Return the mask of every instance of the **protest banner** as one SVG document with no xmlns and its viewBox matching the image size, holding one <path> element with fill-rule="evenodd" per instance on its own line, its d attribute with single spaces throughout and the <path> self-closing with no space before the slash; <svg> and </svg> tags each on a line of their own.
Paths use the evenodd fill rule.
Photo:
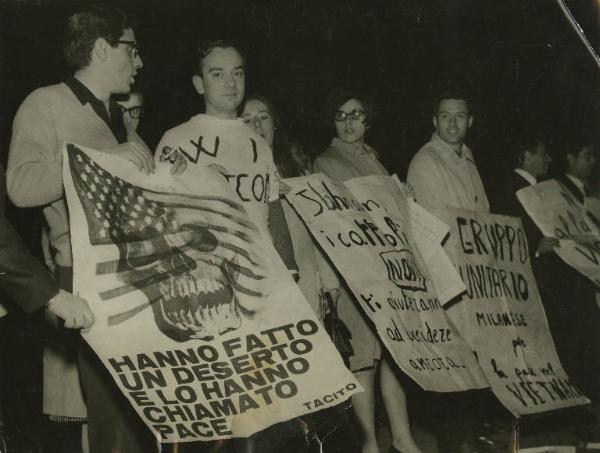
<svg viewBox="0 0 600 453">
<path fill-rule="evenodd" d="M 566 187 L 556 180 L 551 180 L 521 189 L 517 193 L 517 197 L 529 215 L 545 236 L 560 239 L 560 246 L 555 249 L 560 258 L 592 281 L 595 285 L 600 286 L 600 232 L 597 218 L 590 214 L 583 205 L 579 203 Z"/>
<path fill-rule="evenodd" d="M 465 283 L 467 289 L 461 301 L 454 308 L 466 320 L 457 324 L 471 330 L 463 335 L 477 352 L 478 358 L 495 394 L 505 407 L 516 416 L 536 413 L 589 403 L 588 399 L 572 384 L 562 367 L 555 349 L 530 263 L 527 243 L 521 220 L 517 218 L 463 210 L 447 210 L 438 214 L 452 227 L 447 247 Z"/>
<path fill-rule="evenodd" d="M 159 164 L 153 176 L 144 175 L 122 159 L 67 143 L 64 154 L 64 177 L 73 246 L 75 291 L 88 300 L 97 318 L 94 327 L 84 336 L 144 422 L 164 442 L 206 440 L 248 436 L 271 425 L 317 410 L 336 405 L 361 390 L 280 260 L 268 238 L 255 225 L 222 174 L 207 167 L 173 177 L 167 164 Z"/>
<path fill-rule="evenodd" d="M 445 392 L 487 387 L 487 382 L 471 350 L 449 323 L 421 255 L 412 236 L 406 200 L 402 193 L 398 191 L 397 209 L 386 209 L 390 191 L 398 188 L 393 178 L 383 176 L 360 178 L 344 183 L 332 180 L 320 173 L 308 177 L 294 187 L 286 196 L 341 274 L 363 310 L 372 321 L 381 339 L 398 365 L 424 389 Z M 456 273 L 454 267 L 450 265 L 448 271 Z"/>
</svg>

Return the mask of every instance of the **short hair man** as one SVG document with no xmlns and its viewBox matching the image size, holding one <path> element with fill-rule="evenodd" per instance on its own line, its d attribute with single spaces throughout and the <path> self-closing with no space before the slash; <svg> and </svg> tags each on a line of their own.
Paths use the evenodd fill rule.
<svg viewBox="0 0 600 453">
<path fill-rule="evenodd" d="M 127 93 L 142 62 L 137 52 L 137 46 L 129 18 L 119 10 L 97 6 L 92 6 L 69 17 L 66 28 L 64 50 L 66 60 L 75 69 L 74 76 L 63 83 L 37 89 L 28 96 L 20 107 L 14 120 L 7 173 L 9 196 L 18 207 L 42 206 L 50 228 L 49 235 L 57 266 L 71 267 L 70 238 L 64 200 L 62 180 L 62 141 L 68 141 L 118 155 L 135 162 L 141 168 L 151 171 L 153 163 L 150 153 L 137 135 L 127 136 L 119 106 L 111 98 L 112 94 Z"/>
<path fill-rule="evenodd" d="M 186 155 L 190 162 L 187 171 L 192 171 L 195 165 L 212 167 L 223 174 L 245 207 L 250 217 L 262 232 L 270 235 L 276 248 L 290 271 L 297 273 L 297 267 L 294 261 L 291 240 L 279 198 L 279 182 L 271 150 L 263 138 L 238 119 L 238 110 L 245 95 L 245 60 L 240 51 L 230 42 L 223 40 L 199 42 L 194 58 L 192 82 L 197 92 L 205 98 L 205 113 L 194 116 L 188 121 L 166 132 L 158 145 L 156 157 L 160 161 L 168 161 L 177 153 Z"/>
<path fill-rule="evenodd" d="M 196 48 L 195 60 L 193 66 L 194 72 L 192 78 L 192 82 L 197 92 L 204 97 L 206 115 L 224 119 L 237 119 L 237 108 L 241 105 L 245 92 L 245 60 L 239 50 L 231 43 L 225 40 L 216 40 L 212 41 L 201 41 Z"/>
<path fill-rule="evenodd" d="M 435 130 L 430 141 L 417 152 L 410 163 L 407 176 L 408 183 L 414 188 L 417 202 L 428 209 L 452 207 L 486 212 L 489 211 L 489 203 L 471 151 L 465 143 L 466 136 L 474 120 L 467 97 L 457 89 L 444 91 L 434 102 L 433 123 Z"/>
<path fill-rule="evenodd" d="M 245 88 L 245 61 L 239 50 L 227 41 L 217 40 L 215 41 L 202 41 L 198 44 L 193 65 L 192 83 L 198 93 L 204 97 L 205 105 L 205 113 L 194 116 L 188 121 L 166 132 L 158 145 L 156 157 L 163 161 L 174 152 L 187 155 L 196 165 L 209 166 L 216 168 L 223 173 L 246 206 L 251 217 L 258 216 L 258 220 L 263 226 L 267 225 L 267 203 L 277 198 L 275 170 L 271 152 L 265 141 L 237 119 L 238 109 L 243 99 Z M 235 141 L 238 135 L 244 138 L 246 142 L 227 147 L 225 140 Z M 253 190 L 252 182 L 261 179 L 261 189 Z M 209 135 L 213 136 L 214 143 L 208 143 Z M 253 140 L 254 146 L 248 138 Z"/>
<path fill-rule="evenodd" d="M 489 203 L 472 153 L 465 141 L 469 128 L 473 125 L 474 118 L 468 98 L 460 89 L 453 87 L 441 93 L 435 101 L 432 121 L 435 129 L 430 140 L 416 154 L 409 165 L 407 181 L 414 189 L 416 201 L 427 209 L 459 208 L 489 213 Z M 447 451 L 460 444 L 460 448 L 476 448 L 477 436 L 475 429 L 479 415 L 472 407 L 482 406 L 487 395 L 483 392 L 468 394 L 462 392 L 449 396 L 441 396 L 439 404 L 448 410 L 439 428 L 438 439 L 439 450 Z M 463 414 L 463 418 L 459 420 L 453 415 L 457 409 Z"/>
<path fill-rule="evenodd" d="M 74 75 L 62 83 L 37 89 L 24 100 L 14 119 L 7 174 L 9 195 L 17 206 L 26 207 L 41 206 L 49 228 L 47 232 L 51 248 L 56 277 L 61 288 L 70 288 L 72 284 L 72 255 L 67 210 L 63 191 L 62 168 L 62 142 L 72 142 L 118 156 L 134 163 L 139 169 L 149 173 L 153 171 L 154 163 L 150 152 L 137 134 L 126 132 L 119 106 L 111 99 L 111 95 L 128 92 L 142 63 L 137 47 L 131 19 L 119 9 L 107 6 L 90 5 L 71 15 L 66 22 L 63 51 L 67 62 L 74 70 Z M 79 344 L 65 342 L 60 349 L 51 349 L 49 344 L 45 350 L 44 395 L 44 412 L 60 418 L 83 419 L 88 415 L 91 452 L 110 451 L 146 452 L 150 450 L 137 444 L 130 432 L 131 418 L 135 416 L 125 399 L 118 391 L 105 369 L 85 344 L 82 356 L 88 365 L 82 367 L 82 378 L 86 391 L 88 414 L 80 392 L 79 373 L 72 357 Z"/>
<path fill-rule="evenodd" d="M 194 116 L 188 121 L 166 132 L 158 145 L 156 156 L 160 161 L 169 160 L 174 153 L 183 153 L 197 165 L 210 166 L 219 170 L 229 182 L 248 211 L 249 215 L 264 232 L 270 232 L 275 246 L 291 271 L 297 270 L 293 257 L 291 241 L 279 199 L 279 182 L 271 151 L 264 139 L 236 118 L 245 93 L 245 60 L 239 50 L 230 42 L 223 40 L 199 42 L 194 58 L 192 82 L 197 92 L 205 98 L 205 113 Z M 211 143 L 202 142 L 201 131 L 219 141 Z"/>
<path fill-rule="evenodd" d="M 528 128 L 515 134 L 510 151 L 511 162 L 513 170 L 507 176 L 497 191 L 492 209 L 494 213 L 512 216 L 521 218 L 531 256 L 552 252 L 554 247 L 558 246 L 557 238 L 543 237 L 539 229 L 526 212 L 516 196 L 517 191 L 530 185 L 534 185 L 547 174 L 549 164 L 552 160 L 547 150 L 545 138 L 533 128 Z"/>
<path fill-rule="evenodd" d="M 600 323 L 600 312 L 596 303 L 597 288 L 585 277 L 567 264 L 555 254 L 547 254 L 539 259 L 536 275 L 546 310 L 548 321 L 561 362 L 570 378 L 592 401 L 592 408 L 597 418 L 593 436 L 595 442 L 600 441 L 600 385 L 597 377 L 600 372 L 600 332 L 597 327 Z M 578 202 L 584 205 L 587 194 L 587 182 L 593 173 L 596 161 L 593 139 L 584 135 L 567 141 L 558 147 L 561 151 L 561 169 L 564 175 L 558 179 L 571 193 Z"/>
<path fill-rule="evenodd" d="M 563 145 L 563 163 L 564 177 L 561 178 L 561 182 L 567 187 L 581 204 L 585 204 L 585 199 L 588 194 L 588 186 L 589 180 L 593 173 L 596 165 L 596 153 L 594 143 L 591 138 L 583 138 L 585 139 L 574 140 L 569 143 Z"/>
</svg>

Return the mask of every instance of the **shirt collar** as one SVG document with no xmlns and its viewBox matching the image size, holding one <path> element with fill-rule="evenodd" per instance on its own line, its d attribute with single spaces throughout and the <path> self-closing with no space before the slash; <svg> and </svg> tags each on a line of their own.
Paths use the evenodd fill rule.
<svg viewBox="0 0 600 453">
<path fill-rule="evenodd" d="M 104 102 L 96 97 L 82 82 L 75 77 L 71 75 L 64 83 L 70 88 L 77 98 L 82 105 L 89 103 L 92 105 L 102 106 L 102 108 L 106 109 Z M 109 100 L 109 104 L 108 108 L 111 113 L 115 110 L 120 110 L 119 104 L 111 97 Z"/>
<path fill-rule="evenodd" d="M 349 143 L 344 142 L 338 137 L 334 137 L 330 145 L 332 147 L 346 152 L 350 154 L 356 155 L 367 156 L 375 158 L 378 158 L 376 151 L 371 147 L 365 143 L 363 146 L 359 146 Z"/>
<path fill-rule="evenodd" d="M 528 172 L 520 168 L 517 168 L 513 171 L 523 177 L 528 183 L 532 185 L 536 185 L 537 183 L 537 179 L 532 175 Z"/>
<path fill-rule="evenodd" d="M 70 88 L 77 98 L 82 105 L 84 105 L 87 103 L 102 103 L 102 101 L 95 97 L 93 93 L 80 81 L 76 77 L 72 76 L 65 81 L 66 85 Z"/>
<path fill-rule="evenodd" d="M 467 160 L 474 163 L 469 147 L 463 143 L 461 156 L 448 144 L 442 140 L 439 136 L 435 130 L 432 135 L 431 143 L 433 144 L 435 149 L 442 158 L 453 163 L 457 164 L 465 160 Z"/>
<path fill-rule="evenodd" d="M 582 180 L 572 175 L 566 173 L 566 177 L 570 179 L 576 186 L 581 192 L 582 194 L 586 194 L 585 184 Z"/>
<path fill-rule="evenodd" d="M 119 105 L 114 99 L 109 98 L 108 111 L 103 101 L 99 99 L 80 81 L 76 77 L 71 76 L 64 82 L 71 90 L 82 105 L 90 104 L 95 113 L 106 123 L 119 143 L 123 143 L 127 141 L 127 132 L 124 125 L 121 109 Z"/>
</svg>

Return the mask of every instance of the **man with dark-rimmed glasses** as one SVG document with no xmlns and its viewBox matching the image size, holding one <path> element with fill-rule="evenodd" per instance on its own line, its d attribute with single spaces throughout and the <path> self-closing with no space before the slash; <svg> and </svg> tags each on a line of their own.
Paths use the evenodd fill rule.
<svg viewBox="0 0 600 453">
<path fill-rule="evenodd" d="M 120 106 L 122 112 L 124 125 L 128 132 L 132 132 L 137 131 L 138 125 L 144 114 L 143 97 L 142 92 L 134 90 L 126 97 L 120 97 L 116 98 L 117 102 Z"/>
<path fill-rule="evenodd" d="M 122 10 L 108 6 L 90 5 L 72 14 L 66 21 L 63 48 L 66 61 L 74 70 L 73 75 L 63 83 L 37 89 L 28 96 L 20 107 L 14 121 L 7 174 L 9 195 L 16 205 L 22 207 L 42 206 L 48 228 L 46 232 L 50 248 L 46 261 L 50 264 L 61 287 L 70 290 L 72 283 L 72 254 L 67 209 L 64 198 L 62 175 L 62 143 L 71 142 L 121 157 L 148 174 L 154 171 L 153 159 L 147 147 L 136 133 L 125 129 L 121 108 L 110 96 L 128 93 L 138 71 L 143 65 L 139 54 L 132 21 Z M 155 443 L 94 353 L 77 336 L 68 337 L 56 328 L 58 341 L 47 342 L 44 361 L 44 412 L 57 420 L 89 420 L 89 443 L 91 452 L 151 452 Z M 83 401 L 80 391 L 77 352 L 78 348 L 82 384 L 86 394 Z M 57 451 L 65 451 L 59 446 L 52 446 Z"/>
</svg>

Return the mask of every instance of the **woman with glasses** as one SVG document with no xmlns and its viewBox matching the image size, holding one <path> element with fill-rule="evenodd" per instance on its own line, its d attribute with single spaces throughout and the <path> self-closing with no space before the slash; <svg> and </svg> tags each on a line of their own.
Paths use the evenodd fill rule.
<svg viewBox="0 0 600 453">
<path fill-rule="evenodd" d="M 345 181 L 356 177 L 372 175 L 389 175 L 380 161 L 376 150 L 366 143 L 365 138 L 373 117 L 373 106 L 363 95 L 336 89 L 327 99 L 325 113 L 327 122 L 334 136 L 328 148 L 315 160 L 314 171 L 323 173 L 335 180 Z M 354 409 L 363 433 L 362 453 L 380 453 L 377 443 L 375 421 L 375 381 L 376 369 L 381 360 L 381 345 L 373 327 L 362 310 L 353 299 L 347 288 L 343 288 L 340 294 L 338 308 L 340 316 L 348 325 L 352 334 L 352 342 L 354 354 L 350 359 L 350 368 L 365 391 L 353 396 Z M 381 392 L 388 415 L 392 437 L 392 445 L 390 452 L 416 453 L 420 452 L 411 434 L 407 412 L 405 394 L 387 359 L 382 361 L 380 373 Z"/>
</svg>

